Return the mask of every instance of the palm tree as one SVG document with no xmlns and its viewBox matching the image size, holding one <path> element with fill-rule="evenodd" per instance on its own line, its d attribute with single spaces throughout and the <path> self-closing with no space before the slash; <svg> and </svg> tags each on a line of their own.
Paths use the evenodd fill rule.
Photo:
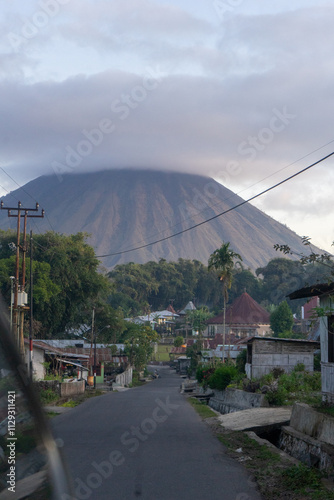
<svg viewBox="0 0 334 500">
<path fill-rule="evenodd" d="M 230 247 L 230 243 L 228 242 L 222 244 L 220 248 L 215 250 L 209 257 L 208 266 L 208 270 L 214 269 L 218 271 L 218 275 L 223 287 L 223 300 L 224 298 L 223 314 L 223 362 L 225 362 L 225 340 L 226 318 L 226 303 L 228 300 L 228 291 L 231 287 L 233 275 L 232 271 L 233 271 L 235 264 L 235 258 L 242 262 L 242 257 L 237 253 L 233 251 Z"/>
</svg>

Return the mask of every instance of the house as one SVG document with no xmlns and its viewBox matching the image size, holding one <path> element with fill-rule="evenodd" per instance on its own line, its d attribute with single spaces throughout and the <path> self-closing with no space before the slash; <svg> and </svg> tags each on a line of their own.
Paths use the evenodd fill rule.
<svg viewBox="0 0 334 500">
<path fill-rule="evenodd" d="M 269 373 L 275 368 L 280 368 L 287 372 L 291 372 L 297 364 L 303 364 L 308 372 L 313 372 L 314 362 L 314 353 L 319 347 L 319 342 L 305 340 L 262 337 L 258 337 L 254 336 L 249 339 L 244 340 L 247 346 L 247 356 L 245 369 L 248 379 L 258 378 Z"/>
<path fill-rule="evenodd" d="M 87 379 L 87 376 L 89 372 L 93 373 L 94 357 L 94 345 L 91 343 L 87 343 L 82 340 L 71 340 L 65 339 L 57 340 L 53 339 L 53 340 L 34 341 L 34 345 L 42 343 L 48 347 L 49 352 L 58 352 L 57 360 L 60 361 L 61 356 L 66 360 L 66 364 L 76 367 L 81 370 L 80 365 L 78 360 L 83 360 L 86 370 L 80 376 Z M 105 375 L 109 374 L 110 369 L 108 368 L 110 365 L 114 366 L 123 367 L 127 364 L 128 358 L 123 353 L 125 346 L 124 344 L 115 344 L 117 348 L 117 354 L 113 354 L 112 350 L 110 345 L 102 344 L 96 344 L 96 383 L 102 383 Z"/>
<path fill-rule="evenodd" d="M 82 354 L 65 352 L 66 350 L 52 346 L 45 341 L 35 340 L 33 342 L 32 358 L 33 380 L 43 380 L 46 373 L 46 365 L 50 362 L 50 366 L 57 367 L 60 371 L 62 368 L 65 372 L 66 367 L 74 369 L 78 374 L 80 378 L 87 378 L 89 356 Z M 28 366 L 29 366 L 29 341 L 25 338 L 25 359 Z"/>
<path fill-rule="evenodd" d="M 180 316 L 184 316 L 189 312 L 196 310 L 196 308 L 192 301 L 189 301 L 185 307 L 178 313 Z"/>
<path fill-rule="evenodd" d="M 270 322 L 270 314 L 262 307 L 245 291 L 241 296 L 236 299 L 230 306 L 226 308 L 225 319 L 225 328 L 226 342 L 230 343 L 228 339 L 231 334 L 239 338 L 245 338 L 251 336 L 262 336 L 271 335 Z M 207 327 L 204 332 L 204 336 L 213 337 L 218 334 L 224 334 L 224 311 L 217 316 L 210 318 L 207 322 Z"/>
<path fill-rule="evenodd" d="M 151 312 L 151 313 L 133 318 L 127 318 L 124 320 L 135 323 L 140 325 L 150 323 L 152 329 L 161 329 L 165 332 L 172 332 L 175 322 L 175 320 L 178 316 L 172 307 L 173 306 L 169 306 L 166 310 Z"/>
<path fill-rule="evenodd" d="M 334 282 L 330 283 L 317 284 L 297 290 L 288 295 L 290 300 L 313 297 L 319 297 L 319 328 L 320 338 L 321 360 L 321 377 L 323 401 L 334 404 L 334 302 Z"/>
</svg>

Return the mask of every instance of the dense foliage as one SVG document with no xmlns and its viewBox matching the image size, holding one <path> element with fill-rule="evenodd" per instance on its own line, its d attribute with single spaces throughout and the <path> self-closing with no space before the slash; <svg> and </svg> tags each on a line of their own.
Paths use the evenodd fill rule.
<svg viewBox="0 0 334 500">
<path fill-rule="evenodd" d="M 34 314 L 36 329 L 35 334 L 45 337 L 59 336 L 69 329 L 91 321 L 93 306 L 96 310 L 96 325 L 97 331 L 107 324 L 111 326 L 109 336 L 112 331 L 114 336 L 122 331 L 122 315 L 107 304 L 106 300 L 111 290 L 111 284 L 107 277 L 99 271 L 99 262 L 95 256 L 94 249 L 86 243 L 86 235 L 82 233 L 67 236 L 51 232 L 33 236 L 33 282 Z M 0 231 L 0 286 L 2 294 L 6 302 L 10 303 L 11 280 L 9 276 L 15 276 L 15 266 L 16 258 L 13 254 L 12 243 L 16 241 L 16 234 L 12 231 Z M 27 266 L 25 290 L 30 293 L 29 285 L 30 263 L 28 247 L 26 262 Z M 20 273 L 20 284 L 22 279 Z"/>
<path fill-rule="evenodd" d="M 190 299 L 195 302 L 196 307 L 206 306 L 215 313 L 221 311 L 223 304 L 222 286 L 217 273 L 213 268 L 210 272 L 207 266 L 197 261 L 180 259 L 176 262 L 170 262 L 162 259 L 158 262 L 148 262 L 144 264 L 129 263 L 116 266 L 109 274 L 113 289 L 109 301 L 113 308 L 121 307 L 126 317 L 145 313 L 149 310 L 164 310 L 171 301 L 176 311 L 182 309 Z M 286 257 L 272 259 L 266 266 L 257 269 L 255 275 L 248 269 L 244 269 L 240 263 L 237 268 L 232 269 L 229 279 L 232 278 L 228 295 L 230 304 L 246 290 L 255 300 L 269 310 L 286 300 L 293 313 L 299 314 L 300 308 L 305 302 L 305 299 L 290 301 L 286 296 L 297 289 L 318 282 L 326 281 L 329 269 L 320 263 L 303 263 Z"/>
<path fill-rule="evenodd" d="M 237 367 L 228 363 L 224 364 L 219 363 L 217 366 L 199 364 L 196 370 L 196 379 L 204 388 L 208 386 L 212 389 L 215 389 L 223 391 L 230 384 L 233 379 L 237 378 L 239 371 Z"/>
<path fill-rule="evenodd" d="M 292 328 L 294 321 L 292 312 L 286 301 L 284 299 L 278 306 L 270 315 L 270 326 L 273 332 L 275 337 L 279 337 L 284 335 L 284 337 L 288 336 L 292 332 Z"/>
</svg>

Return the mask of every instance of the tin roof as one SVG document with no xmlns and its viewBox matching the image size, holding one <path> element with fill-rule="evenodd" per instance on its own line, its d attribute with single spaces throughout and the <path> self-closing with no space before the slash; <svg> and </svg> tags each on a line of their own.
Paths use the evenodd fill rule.
<svg viewBox="0 0 334 500">
<path fill-rule="evenodd" d="M 301 298 L 305 298 L 324 295 L 334 292 L 334 282 L 330 283 L 317 284 L 297 290 L 289 294 L 288 297 L 292 300 Z"/>
<path fill-rule="evenodd" d="M 246 292 L 245 292 L 235 300 L 232 305 L 227 308 L 225 316 L 226 325 L 252 325 L 262 324 L 270 325 L 270 314 L 261 306 Z M 224 320 L 224 316 L 223 312 L 213 318 L 210 318 L 207 322 L 207 324 L 223 324 Z"/>
</svg>

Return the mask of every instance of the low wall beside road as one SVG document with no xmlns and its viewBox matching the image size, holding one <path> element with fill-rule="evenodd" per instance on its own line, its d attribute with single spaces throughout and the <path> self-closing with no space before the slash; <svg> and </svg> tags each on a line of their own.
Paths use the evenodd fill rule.
<svg viewBox="0 0 334 500">
<path fill-rule="evenodd" d="M 119 386 L 123 387 L 127 386 L 132 383 L 133 373 L 133 368 L 131 367 L 127 369 L 127 370 L 120 374 L 116 376 L 115 382 L 114 382 L 113 386 Z"/>
<path fill-rule="evenodd" d="M 290 425 L 282 427 L 280 442 L 280 448 L 287 453 L 308 465 L 317 467 L 322 470 L 332 471 L 334 468 L 334 417 L 318 412 L 306 404 L 295 403 L 292 410 Z"/>
<path fill-rule="evenodd" d="M 266 399 L 264 394 L 252 393 L 236 389 L 227 388 L 227 389 L 223 391 L 213 390 L 214 395 L 210 398 L 209 402 L 209 406 L 220 413 L 225 414 L 252 408 L 268 407 L 269 405 Z"/>
<path fill-rule="evenodd" d="M 85 391 L 85 380 L 79 380 L 81 381 L 68 382 L 60 383 L 59 386 L 60 396 L 63 397 L 67 397 L 75 395 L 83 394 Z"/>
</svg>

